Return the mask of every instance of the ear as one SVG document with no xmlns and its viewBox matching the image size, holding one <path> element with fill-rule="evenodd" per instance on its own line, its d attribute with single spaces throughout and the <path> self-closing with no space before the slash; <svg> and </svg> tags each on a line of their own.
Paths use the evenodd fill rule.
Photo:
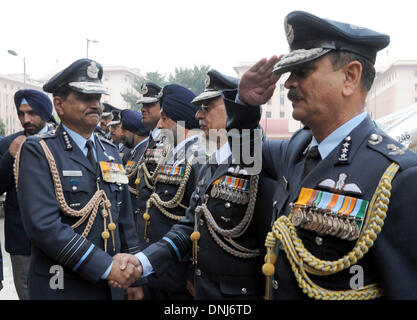
<svg viewBox="0 0 417 320">
<path fill-rule="evenodd" d="M 357 89 L 359 87 L 360 89 L 361 85 L 362 66 L 359 61 L 353 61 L 349 63 L 343 68 L 345 76 L 344 84 L 342 92 L 344 96 L 349 96 L 353 94 Z"/>
<path fill-rule="evenodd" d="M 62 98 L 58 96 L 54 96 L 53 99 L 54 106 L 57 113 L 60 118 L 62 118 L 62 114 L 63 116 L 64 114 L 63 102 L 64 102 Z"/>
</svg>

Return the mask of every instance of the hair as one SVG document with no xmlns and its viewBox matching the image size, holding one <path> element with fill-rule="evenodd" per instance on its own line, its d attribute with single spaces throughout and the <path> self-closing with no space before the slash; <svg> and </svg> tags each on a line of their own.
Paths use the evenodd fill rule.
<svg viewBox="0 0 417 320">
<path fill-rule="evenodd" d="M 371 89 L 374 80 L 376 72 L 373 64 L 367 59 L 357 54 L 341 51 L 331 51 L 328 55 L 334 69 L 337 70 L 345 66 L 351 62 L 356 61 L 360 62 L 362 66 L 362 72 L 360 81 L 361 81 L 362 88 L 368 91 Z"/>
</svg>

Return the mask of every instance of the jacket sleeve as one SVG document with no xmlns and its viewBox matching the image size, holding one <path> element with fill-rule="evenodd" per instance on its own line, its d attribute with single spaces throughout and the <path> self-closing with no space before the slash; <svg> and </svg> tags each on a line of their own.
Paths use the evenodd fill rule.
<svg viewBox="0 0 417 320">
<path fill-rule="evenodd" d="M 414 244 L 417 243 L 417 217 L 416 213 L 417 203 L 417 197 L 416 190 L 414 186 L 417 179 L 417 167 L 412 167 L 397 173 L 392 182 L 392 187 L 390 201 L 386 218 L 383 225 L 382 230 L 369 253 L 373 257 L 374 265 L 377 271 L 377 276 L 384 292 L 384 296 L 389 299 L 417 299 L 417 250 Z"/>
<path fill-rule="evenodd" d="M 112 262 L 112 257 L 73 230 L 70 226 L 61 222 L 62 213 L 57 202 L 49 166 L 39 143 L 34 138 L 24 142 L 21 152 L 17 194 L 24 227 L 33 245 L 63 266 L 77 273 L 82 277 L 93 283 L 98 281 Z"/>
<path fill-rule="evenodd" d="M 8 150 L 5 153 L 0 156 L 0 194 L 2 194 L 7 191 L 11 183 L 15 183 L 14 180 L 13 166 L 14 162 L 14 157 L 12 157 Z"/>
</svg>

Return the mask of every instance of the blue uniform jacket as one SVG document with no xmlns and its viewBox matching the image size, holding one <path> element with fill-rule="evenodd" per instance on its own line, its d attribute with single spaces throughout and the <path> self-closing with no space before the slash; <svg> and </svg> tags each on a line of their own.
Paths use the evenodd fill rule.
<svg viewBox="0 0 417 320">
<path fill-rule="evenodd" d="M 138 244 L 127 186 L 104 182 L 99 166 L 95 172 L 87 158 L 68 135 L 69 143 L 65 142 L 63 126 L 59 126 L 56 132 L 28 138 L 22 148 L 18 184 L 18 199 L 20 204 L 24 226 L 32 243 L 32 251 L 29 275 L 29 295 L 31 299 L 96 299 L 123 298 L 123 292 L 118 289 L 110 289 L 106 280 L 100 279 L 111 263 L 113 255 L 119 252 L 135 252 Z M 63 214 L 58 203 L 49 166 L 39 142 L 41 138 L 45 141 L 54 157 L 67 204 L 74 210 L 81 210 L 97 191 L 97 183 L 106 194 L 111 203 L 111 210 L 113 221 L 116 225 L 114 237 L 115 245 L 113 246 L 112 235 L 108 241 L 108 251 L 104 251 L 104 243 L 102 236 L 104 220 L 99 209 L 88 236 L 84 239 L 81 235 L 87 223 L 87 220 L 74 230 L 71 226 L 80 219 Z M 96 137 L 97 162 L 113 160 L 117 163 L 121 163 L 118 149 L 109 142 Z M 50 269 L 54 264 L 64 267 L 64 289 L 51 289 L 50 284 L 51 274 Z M 106 225 L 110 222 L 107 217 Z"/>
<path fill-rule="evenodd" d="M 411 244 L 417 242 L 417 220 L 416 216 L 417 200 L 417 190 L 414 186 L 417 178 L 417 156 L 383 132 L 375 128 L 369 116 L 346 137 L 349 142 L 348 151 L 344 150 L 344 141 L 313 169 L 306 177 L 302 178 L 305 159 L 305 151 L 312 138 L 311 132 L 307 127 L 297 131 L 290 140 L 284 141 L 275 140 L 267 141 L 263 144 L 263 170 L 279 183 L 272 201 L 274 208 L 272 223 L 280 216 L 289 214 L 289 203 L 296 203 L 302 187 L 320 190 L 320 184 L 327 179 L 338 181 L 342 173 L 346 175 L 345 183 L 355 184 L 362 193 L 356 197 L 370 202 L 383 173 L 393 161 L 401 167 L 393 180 L 390 201 L 387 214 L 382 230 L 370 251 L 356 263 L 364 269 L 364 285 L 378 283 L 387 299 L 417 299 L 417 252 Z M 346 255 L 355 246 L 355 241 L 349 241 L 303 229 L 297 227 L 297 233 L 307 250 L 319 259 L 334 261 Z M 284 251 L 280 248 L 275 268 L 275 273 L 272 299 L 303 299 L 307 298 L 298 285 Z M 260 108 L 256 107 L 237 105 L 233 99 L 225 99 L 228 115 L 228 127 L 253 129 L 257 127 L 260 117 Z M 349 290 L 352 276 L 348 269 L 333 275 L 325 276 L 308 275 L 316 284 L 327 289 L 336 290 Z M 325 191 L 349 195 L 342 190 Z"/>
<path fill-rule="evenodd" d="M 5 215 L 5 219 L 4 223 L 5 229 L 5 247 L 6 251 L 13 255 L 30 255 L 31 251 L 29 238 L 24 230 L 18 203 L 14 178 L 13 173 L 13 169 L 14 157 L 11 156 L 8 150 L 10 145 L 15 138 L 24 134 L 21 130 L 20 132 L 10 135 L 0 141 L 0 194 L 7 193 L 4 205 Z"/>
</svg>

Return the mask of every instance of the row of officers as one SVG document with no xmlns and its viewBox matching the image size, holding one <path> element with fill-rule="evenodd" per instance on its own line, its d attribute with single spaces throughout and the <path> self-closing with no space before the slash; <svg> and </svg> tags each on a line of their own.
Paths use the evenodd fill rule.
<svg viewBox="0 0 417 320">
<path fill-rule="evenodd" d="M 6 192 L 5 246 L 11 257 L 16 288 L 21 299 L 143 299 L 148 300 L 257 299 L 417 299 L 416 216 L 417 200 L 413 176 L 417 175 L 417 156 L 376 128 L 364 110 L 365 100 L 375 76 L 374 66 L 377 52 L 389 45 L 389 36 L 368 29 L 317 17 L 306 12 L 296 11 L 287 15 L 284 26 L 290 51 L 287 55 L 259 60 L 239 80 L 211 70 L 207 73 L 206 88 L 198 97 L 188 89 L 174 83 L 161 88 L 150 81 L 141 85 L 140 111 L 120 110 L 99 101 L 107 92 L 101 81 L 103 70 L 98 61 L 79 59 L 49 80 L 42 89 L 53 94 L 53 104 L 44 93 L 33 90 L 20 90 L 14 95 L 17 112 L 24 130 L 0 141 L 1 193 Z M 293 105 L 293 117 L 305 125 L 288 140 L 265 140 L 260 129 L 261 106 L 270 100 L 280 75 L 291 72 L 285 85 Z M 61 119 L 55 130 L 50 127 L 53 106 Z M 244 156 L 248 154 L 255 154 L 250 164 Z M 254 170 L 257 161 L 261 162 L 261 170 Z"/>
</svg>

